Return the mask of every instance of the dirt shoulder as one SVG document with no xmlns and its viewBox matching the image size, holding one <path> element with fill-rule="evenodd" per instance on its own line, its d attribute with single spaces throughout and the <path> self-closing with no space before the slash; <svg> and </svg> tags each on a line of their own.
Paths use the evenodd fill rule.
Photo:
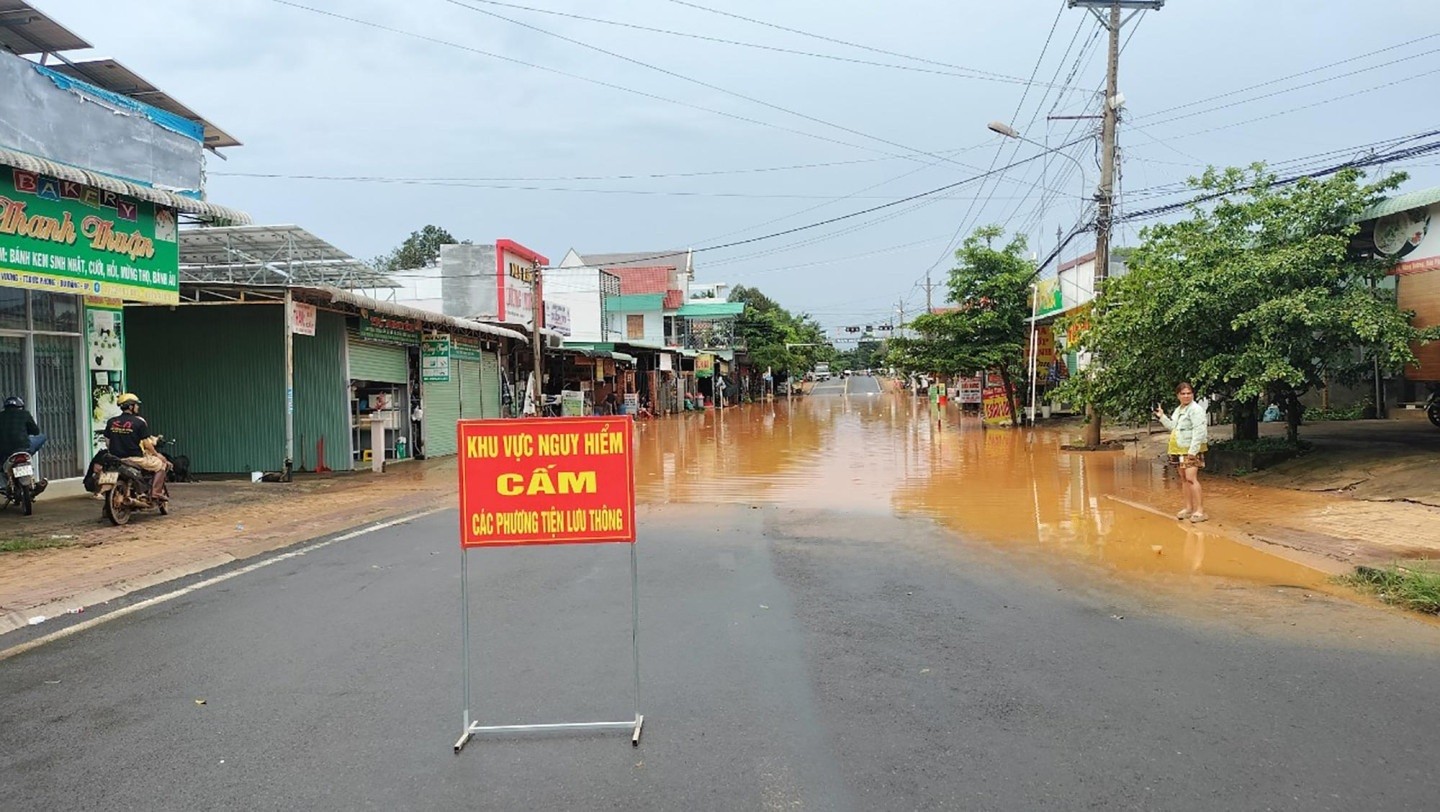
<svg viewBox="0 0 1440 812">
<path fill-rule="evenodd" d="M 171 515 L 139 514 L 126 527 L 113 527 L 101 518 L 99 502 L 87 497 L 40 500 L 32 517 L 22 517 L 15 511 L 0 515 L 0 540 L 54 546 L 0 554 L 0 634 L 29 623 L 35 617 L 51 618 L 137 590 L 349 528 L 436 507 L 454 500 L 455 462 L 451 459 L 400 465 L 381 475 L 365 473 L 305 477 L 288 484 L 257 484 L 233 480 L 172 485 L 173 507 Z"/>
<path fill-rule="evenodd" d="M 1398 561 L 1440 558 L 1440 477 L 1435 474 L 1440 457 L 1440 432 L 1418 411 L 1405 411 L 1390 419 L 1323 422 L 1303 425 L 1300 436 L 1314 444 L 1310 453 L 1268 469 L 1239 477 L 1206 477 L 1207 509 L 1217 524 L 1242 533 L 1255 541 L 1320 556 L 1349 565 L 1384 565 Z M 1117 430 L 1106 434 L 1132 442 L 1137 459 L 1158 458 L 1165 454 L 1167 434 L 1156 425 L 1152 430 Z M 1284 436 L 1283 424 L 1263 424 L 1261 436 Z M 1212 441 L 1231 437 L 1229 425 L 1212 427 Z"/>
</svg>

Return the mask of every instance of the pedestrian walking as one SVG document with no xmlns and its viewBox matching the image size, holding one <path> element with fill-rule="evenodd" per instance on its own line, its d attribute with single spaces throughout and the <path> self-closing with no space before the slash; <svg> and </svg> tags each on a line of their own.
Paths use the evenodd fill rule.
<svg viewBox="0 0 1440 812">
<path fill-rule="evenodd" d="M 1208 448 L 1208 421 L 1206 408 L 1195 401 L 1194 389 L 1188 381 L 1182 381 L 1175 389 L 1180 404 L 1168 417 L 1158 403 L 1155 407 L 1155 414 L 1164 426 L 1171 430 L 1167 451 L 1171 463 L 1176 465 L 1180 473 L 1185 502 L 1185 507 L 1175 515 L 1177 519 L 1199 523 L 1209 519 L 1203 508 L 1201 485 L 1199 481 L 1199 470 L 1205 467 L 1204 455 Z"/>
</svg>

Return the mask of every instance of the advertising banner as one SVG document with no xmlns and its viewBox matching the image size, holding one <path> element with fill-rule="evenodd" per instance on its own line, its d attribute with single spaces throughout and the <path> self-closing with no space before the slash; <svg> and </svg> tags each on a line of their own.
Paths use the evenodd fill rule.
<svg viewBox="0 0 1440 812">
<path fill-rule="evenodd" d="M 959 379 L 958 394 L 958 402 L 962 404 L 980 404 L 982 400 L 982 388 L 981 379 L 977 377 L 963 377 Z"/>
<path fill-rule="evenodd" d="M 1037 281 L 1033 295 L 1036 300 L 1032 303 L 1036 316 L 1041 317 L 1060 312 L 1064 309 L 1062 291 L 1058 277 Z"/>
<path fill-rule="evenodd" d="M 107 447 L 107 441 L 103 434 L 107 421 L 121 412 L 115 401 L 124 391 L 124 315 L 121 301 L 87 298 L 85 302 L 87 355 L 90 375 L 90 424 L 92 435 L 92 453 Z"/>
<path fill-rule="evenodd" d="M 987 385 L 982 392 L 982 415 L 984 423 L 988 425 L 998 425 L 1009 424 L 1012 419 L 1012 412 L 1008 389 L 1004 385 Z"/>
<path fill-rule="evenodd" d="M 1049 325 L 1036 327 L 1036 366 L 1040 369 L 1048 368 L 1056 360 L 1056 345 L 1054 332 Z"/>
<path fill-rule="evenodd" d="M 553 330 L 563 336 L 572 336 L 570 309 L 567 305 L 553 302 L 545 302 L 545 327 Z"/>
<path fill-rule="evenodd" d="M 561 402 L 562 415 L 568 417 L 576 417 L 584 415 L 584 392 L 579 390 L 567 390 L 562 391 Z"/>
<path fill-rule="evenodd" d="M 299 302 L 291 302 L 292 334 L 312 337 L 316 334 L 317 310 L 313 305 Z"/>
<path fill-rule="evenodd" d="M 173 305 L 179 301 L 177 223 L 175 210 L 100 189 L 16 169 L 0 168 L 0 285 L 69 294 Z"/>
<path fill-rule="evenodd" d="M 523 545 L 635 541 L 632 422 L 628 417 L 463 420 L 458 422 L 460 530 L 461 548 Z"/>
<path fill-rule="evenodd" d="M 422 382 L 446 382 L 450 381 L 451 335 L 432 335 L 424 338 L 421 344 L 421 370 Z"/>
<path fill-rule="evenodd" d="M 472 361 L 479 362 L 482 357 L 482 351 L 480 345 L 471 339 L 467 339 L 457 336 L 451 336 L 450 358 L 456 360 Z"/>
</svg>

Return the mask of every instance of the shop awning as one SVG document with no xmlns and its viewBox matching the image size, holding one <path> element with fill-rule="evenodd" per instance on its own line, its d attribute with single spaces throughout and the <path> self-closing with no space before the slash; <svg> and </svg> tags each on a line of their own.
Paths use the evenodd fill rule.
<svg viewBox="0 0 1440 812">
<path fill-rule="evenodd" d="M 609 359 L 621 362 L 635 364 L 636 357 L 623 352 L 597 349 L 593 347 L 570 345 L 566 345 L 563 350 L 575 353 L 585 357 L 594 358 Z"/>
<path fill-rule="evenodd" d="M 0 148 L 0 163 L 38 174 L 82 184 L 129 197 L 173 208 L 180 212 L 203 220 L 226 224 L 249 224 L 252 218 L 242 211 L 177 194 L 173 192 L 129 182 L 109 175 L 90 171 L 13 150 Z"/>
<path fill-rule="evenodd" d="M 743 314 L 745 307 L 744 302 L 721 302 L 692 300 L 687 302 L 678 309 L 676 315 L 686 318 L 699 319 L 710 319 L 735 317 Z"/>
<path fill-rule="evenodd" d="M 1363 222 L 1380 218 L 1412 209 L 1426 207 L 1436 203 L 1440 203 L 1440 186 L 1393 196 L 1380 201 L 1364 211 L 1357 217 L 1356 222 Z"/>
</svg>

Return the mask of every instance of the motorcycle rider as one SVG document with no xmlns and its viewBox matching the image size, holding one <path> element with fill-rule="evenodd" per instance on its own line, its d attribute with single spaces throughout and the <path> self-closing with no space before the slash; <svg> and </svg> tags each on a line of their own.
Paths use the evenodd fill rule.
<svg viewBox="0 0 1440 812">
<path fill-rule="evenodd" d="M 108 420 L 104 432 L 111 454 L 122 459 L 128 464 L 152 474 L 151 497 L 153 501 L 166 501 L 164 490 L 165 480 L 168 464 L 165 458 L 153 450 L 153 442 L 156 437 L 149 430 L 147 421 L 139 414 L 141 402 L 137 395 L 125 392 L 115 401 L 122 413 Z M 152 446 L 148 454 L 146 444 Z"/>
<path fill-rule="evenodd" d="M 21 451 L 28 451 L 32 456 L 36 454 L 48 439 L 40 430 L 33 416 L 26 410 L 24 401 L 20 397 L 11 395 L 4 400 L 3 409 L 0 413 L 0 461 L 7 460 L 11 454 Z M 48 485 L 48 481 L 37 478 L 35 489 L 37 495 Z"/>
</svg>

